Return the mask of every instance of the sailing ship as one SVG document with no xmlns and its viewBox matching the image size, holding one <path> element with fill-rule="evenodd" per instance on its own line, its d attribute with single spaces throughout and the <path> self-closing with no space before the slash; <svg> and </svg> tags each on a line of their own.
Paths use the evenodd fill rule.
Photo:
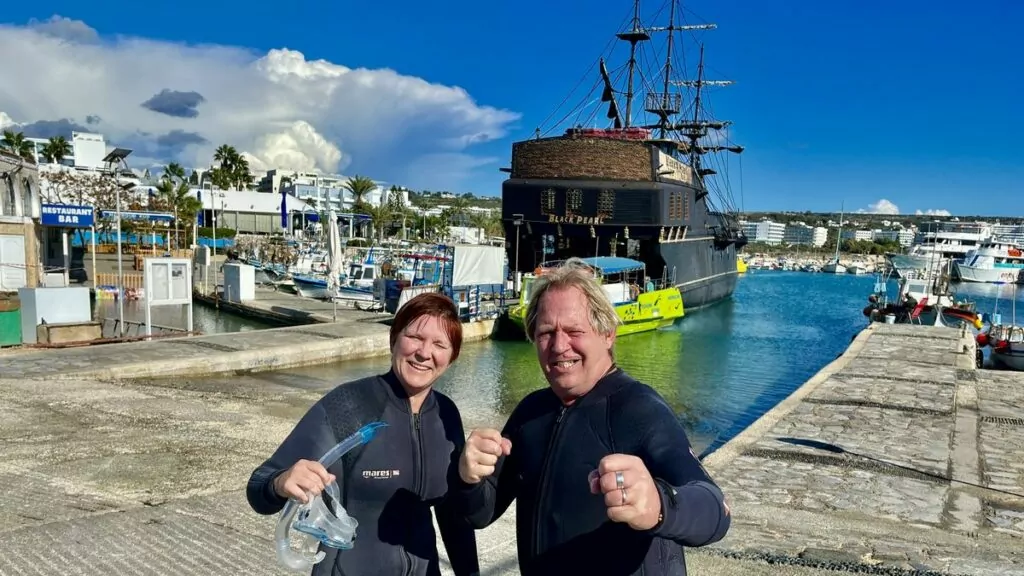
<svg viewBox="0 0 1024 576">
<path fill-rule="evenodd" d="M 714 24 L 682 24 L 677 0 L 668 1 L 666 26 L 644 26 L 638 0 L 633 3 L 629 26 L 615 36 L 629 51 L 628 61 L 619 68 L 609 69 L 604 54 L 595 62 L 598 66 L 592 89 L 564 118 L 575 115 L 578 121 L 568 128 L 560 122 L 526 140 L 513 143 L 509 175 L 502 188 L 502 215 L 508 260 L 513 272 L 530 272 L 546 261 L 576 257 L 620 256 L 642 261 L 648 274 L 662 285 L 678 287 L 688 312 L 731 297 L 737 281 L 737 250 L 748 242 L 738 223 L 734 199 L 726 180 L 711 177 L 728 170 L 727 153 L 740 154 L 744 149 L 728 140 L 728 122 L 708 118 L 706 89 L 733 83 L 705 78 L 704 45 L 699 45 L 700 56 L 694 79 L 681 79 L 682 42 L 695 32 L 717 28 Z M 599 110 L 590 105 L 598 101 L 601 111 L 607 104 L 606 127 L 583 127 L 594 124 Z M 651 48 L 655 37 L 664 39 L 663 48 Z M 639 63 L 654 62 L 650 71 Z M 616 87 L 624 75 L 625 87 Z"/>
</svg>

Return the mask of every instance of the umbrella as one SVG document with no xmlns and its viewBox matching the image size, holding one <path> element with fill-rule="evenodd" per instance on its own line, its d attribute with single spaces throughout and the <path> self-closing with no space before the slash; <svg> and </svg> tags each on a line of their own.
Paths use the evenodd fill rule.
<svg viewBox="0 0 1024 576">
<path fill-rule="evenodd" d="M 328 247 L 329 267 L 327 275 L 327 285 L 328 293 L 331 294 L 334 305 L 334 320 L 337 321 L 337 293 L 340 283 L 340 277 L 342 265 L 342 252 L 340 236 L 337 217 L 333 209 L 329 213 L 328 230 Z"/>
</svg>

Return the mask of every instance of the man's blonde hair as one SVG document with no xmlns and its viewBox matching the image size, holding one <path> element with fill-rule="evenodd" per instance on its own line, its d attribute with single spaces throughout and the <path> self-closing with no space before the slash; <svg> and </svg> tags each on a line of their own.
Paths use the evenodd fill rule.
<svg viewBox="0 0 1024 576">
<path fill-rule="evenodd" d="M 611 334 L 619 324 L 620 320 L 613 305 L 597 280 L 594 269 L 581 259 L 573 257 L 568 259 L 556 268 L 546 271 L 533 281 L 526 316 L 526 336 L 532 343 L 535 334 L 539 303 L 541 299 L 548 290 L 575 288 L 581 291 L 588 303 L 590 326 L 601 335 Z"/>
</svg>

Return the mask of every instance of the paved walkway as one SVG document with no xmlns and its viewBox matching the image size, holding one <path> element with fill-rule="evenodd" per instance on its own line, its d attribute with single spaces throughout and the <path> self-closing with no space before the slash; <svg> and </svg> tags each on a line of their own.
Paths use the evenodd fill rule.
<svg viewBox="0 0 1024 576">
<path fill-rule="evenodd" d="M 850 350 L 777 408 L 705 461 L 731 501 L 735 522 L 727 538 L 714 547 L 717 551 L 746 557 L 785 558 L 792 562 L 866 566 L 963 574 L 1024 574 L 1024 374 L 973 369 L 974 344 L 955 329 L 877 324 L 855 340 Z M 779 441 L 788 437 L 833 443 L 854 454 L 837 454 Z M 948 481 L 948 477 L 1018 494 L 1014 496 Z"/>
<path fill-rule="evenodd" d="M 961 574 L 1024 574 L 1024 499 L 957 485 L 928 476 L 945 474 L 1016 492 L 1024 491 L 1024 426 L 1020 426 L 1024 376 L 972 370 L 955 330 L 881 325 L 860 335 L 848 352 L 738 438 L 709 457 L 705 462 L 731 501 L 734 529 L 714 548 L 687 551 L 692 575 L 838 575 L 851 573 L 906 574 L 913 568 Z M 0 380 L 0 557 L 0 575 L 43 574 L 289 574 L 276 566 L 272 542 L 275 518 L 257 516 L 245 505 L 243 488 L 251 470 L 271 452 L 320 393 L 273 384 L 230 387 L 186 378 L 115 383 L 90 380 L 13 379 Z M 478 537 L 485 576 L 517 574 L 512 510 Z M 795 448 L 774 440 L 779 436 L 795 436 L 837 443 L 847 449 L 912 466 L 923 472 L 912 472 L 857 458 Z"/>
<path fill-rule="evenodd" d="M 339 322 L 333 323 L 191 337 L 162 338 L 158 340 L 29 351 L 22 349 L 12 354 L 0 353 L 0 377 L 100 378 L 136 378 L 210 374 L 235 371 L 277 369 L 338 361 L 388 353 L 388 326 L 381 322 L 381 315 L 339 308 Z"/>
</svg>

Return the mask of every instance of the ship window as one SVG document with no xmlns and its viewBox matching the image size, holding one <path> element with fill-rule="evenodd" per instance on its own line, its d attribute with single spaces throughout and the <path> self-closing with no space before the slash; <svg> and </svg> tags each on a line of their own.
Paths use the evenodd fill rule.
<svg viewBox="0 0 1024 576">
<path fill-rule="evenodd" d="M 541 201 L 541 213 L 544 215 L 554 214 L 555 210 L 556 196 L 555 189 L 549 188 L 544 190 L 541 194 L 540 203 Z"/>
<path fill-rule="evenodd" d="M 681 205 L 682 219 L 687 221 L 690 217 L 690 197 L 689 190 L 684 190 L 681 195 Z"/>
<path fill-rule="evenodd" d="M 582 205 L 583 194 L 581 189 L 575 188 L 568 190 L 566 194 L 566 215 L 578 213 Z"/>
<path fill-rule="evenodd" d="M 614 192 L 609 189 L 604 189 L 600 191 L 598 199 L 598 215 L 608 219 L 612 218 L 614 213 Z"/>
</svg>

